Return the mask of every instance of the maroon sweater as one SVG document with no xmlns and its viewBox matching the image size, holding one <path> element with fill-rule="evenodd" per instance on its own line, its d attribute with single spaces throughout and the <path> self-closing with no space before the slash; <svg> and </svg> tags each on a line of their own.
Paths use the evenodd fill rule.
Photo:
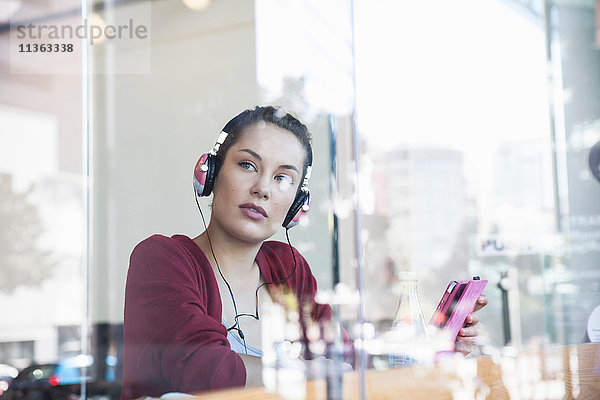
<svg viewBox="0 0 600 400">
<path fill-rule="evenodd" d="M 126 285 L 124 319 L 124 370 L 122 399 L 132 399 L 147 395 L 158 397 L 164 393 L 174 391 L 191 393 L 205 390 L 245 385 L 246 373 L 242 359 L 230 348 L 225 327 L 222 323 L 222 306 L 215 276 L 208 260 L 200 248 L 187 236 L 175 235 L 170 238 L 162 235 L 153 235 L 137 245 L 131 255 Z M 285 243 L 270 241 L 264 242 L 255 259 L 265 282 L 277 281 L 286 278 L 295 266 L 289 246 Z M 297 295 L 299 304 L 310 304 L 312 308 L 311 317 L 315 320 L 331 317 L 331 308 L 326 305 L 315 305 L 314 298 L 317 288 L 316 281 L 305 259 L 294 249 L 298 269 L 285 284 Z"/>
</svg>

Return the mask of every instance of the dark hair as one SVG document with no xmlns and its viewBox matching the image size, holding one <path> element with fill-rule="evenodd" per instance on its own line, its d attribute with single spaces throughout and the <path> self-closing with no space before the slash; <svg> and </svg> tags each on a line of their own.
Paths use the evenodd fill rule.
<svg viewBox="0 0 600 400">
<path fill-rule="evenodd" d="M 257 106 L 252 110 L 249 109 L 242 112 L 229 121 L 222 130 L 228 133 L 228 135 L 224 142 L 220 147 L 216 157 L 216 177 L 224 161 L 226 154 L 230 147 L 236 143 L 245 129 L 257 124 L 261 122 L 270 123 L 291 133 L 300 141 L 305 150 L 305 156 L 302 177 L 299 188 L 302 186 L 308 165 L 312 164 L 312 153 L 311 142 L 312 138 L 306 126 L 293 116 L 281 107 L 265 106 Z"/>
</svg>

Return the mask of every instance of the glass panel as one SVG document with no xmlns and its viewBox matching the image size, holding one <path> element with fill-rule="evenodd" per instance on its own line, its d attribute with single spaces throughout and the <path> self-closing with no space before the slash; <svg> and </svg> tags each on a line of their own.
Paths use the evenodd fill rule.
<svg viewBox="0 0 600 400">
<path fill-rule="evenodd" d="M 318 284 L 320 301 L 333 304 L 333 324 L 309 324 L 288 312 L 286 323 L 305 328 L 314 340 L 305 353 L 343 360 L 334 371 L 360 364 L 344 353 L 342 333 L 347 333 L 358 350 L 361 337 L 387 332 L 399 303 L 402 271 L 417 271 L 420 304 L 428 321 L 448 282 L 479 275 L 487 281 L 489 304 L 480 314 L 482 352 L 507 344 L 519 347 L 600 339 L 588 319 L 600 302 L 599 270 L 600 172 L 598 1 L 535 1 L 424 2 L 412 1 L 192 1 L 18 1 L 0 2 L 0 164 L 0 315 L 0 395 L 10 386 L 30 391 L 69 390 L 75 395 L 119 397 L 123 378 L 124 295 L 130 257 L 137 244 L 154 233 L 196 236 L 204 230 L 191 187 L 193 168 L 201 154 L 211 149 L 225 122 L 241 111 L 259 104 L 281 105 L 306 124 L 313 136 L 314 163 L 310 181 L 311 211 L 291 233 L 291 243 L 306 260 Z M 368 357 L 369 367 L 381 368 L 407 363 L 407 359 Z M 191 392 L 207 388 L 178 383 L 145 393 L 158 395 L 175 388 Z M 288 332 L 285 343 L 276 349 L 287 357 L 301 352 Z M 140 298 L 162 304 L 163 285 Z M 208 218 L 213 210 L 210 198 L 201 198 L 199 206 Z M 158 322 L 144 333 L 157 335 L 172 327 Z M 180 347 L 174 360 L 185 360 L 195 352 Z M 310 365 L 309 376 L 324 376 L 322 364 Z M 363 284 L 366 303 L 357 305 L 355 291 Z M 358 312 L 364 305 L 367 323 L 360 330 Z M 360 152 L 355 151 L 354 120 L 360 133 Z M 171 380 L 183 379 L 186 369 L 175 369 Z M 327 383 L 330 391 L 339 383 L 334 372 Z M 153 358 L 138 363 L 150 369 Z M 282 229 L 273 238 L 285 242 Z M 170 350 L 168 340 L 158 351 Z"/>
<path fill-rule="evenodd" d="M 313 172 L 311 178 L 311 190 L 314 204 L 306 224 L 302 225 L 293 233 L 296 238 L 295 245 L 309 261 L 321 288 L 330 288 L 340 280 L 334 277 L 331 264 L 332 252 L 332 219 L 334 210 L 330 201 L 332 184 L 336 184 L 331 175 L 332 162 L 341 156 L 335 152 L 341 147 L 345 153 L 341 157 L 348 155 L 351 133 L 350 117 L 353 103 L 352 80 L 352 44 L 349 2 L 344 0 L 323 3 L 317 1 L 284 3 L 274 0 L 262 0 L 256 2 L 256 48 L 257 82 L 259 89 L 259 103 L 278 104 L 298 115 L 308 126 L 313 136 L 314 158 Z M 346 261 L 344 269 L 351 273 L 350 263 Z M 356 286 L 352 278 L 350 286 Z M 336 148 L 335 137 L 339 141 Z M 282 233 L 279 240 L 285 239 Z"/>
<path fill-rule="evenodd" d="M 310 185 L 312 210 L 290 234 L 292 244 L 307 260 L 320 288 L 331 289 L 342 268 L 351 287 L 355 287 L 353 268 L 349 261 L 334 275 L 331 261 L 333 253 L 331 187 L 335 182 L 329 173 L 336 150 L 331 141 L 334 133 L 348 143 L 353 92 L 349 1 L 330 2 L 226 1 L 106 2 L 95 4 L 94 11 L 108 27 L 134 20 L 132 25 L 148 27 L 148 37 L 126 42 L 116 39 L 108 39 L 91 47 L 90 87 L 91 165 L 93 181 L 92 196 L 92 264 L 90 272 L 90 332 L 97 332 L 98 339 L 91 338 L 93 353 L 98 358 L 115 354 L 120 361 L 123 344 L 118 340 L 122 325 L 126 277 L 131 253 L 138 243 L 157 232 L 167 236 L 181 234 L 193 238 L 205 230 L 195 201 L 192 183 L 194 166 L 202 154 L 210 150 L 226 122 L 242 110 L 265 104 L 281 105 L 307 125 L 313 137 L 313 167 Z M 189 371 L 177 365 L 172 387 L 187 391 L 196 391 L 212 387 L 206 378 L 191 386 L 175 385 Z M 213 210 L 212 198 L 199 198 L 200 207 L 208 221 Z M 178 351 L 175 340 L 164 344 L 160 351 Z M 273 239 L 286 242 L 281 228 Z M 157 392 L 129 393 L 125 395 L 162 394 Z M 247 339 L 249 345 L 260 348 L 260 344 Z M 128 342 L 127 320 L 125 326 L 125 346 Z M 239 302 L 237 307 L 246 310 L 248 304 Z M 175 329 L 168 326 L 156 326 L 151 329 Z M 230 313 L 225 307 L 223 302 L 225 320 Z M 249 323 L 240 318 L 240 326 Z M 166 392 L 172 386 L 162 386 Z M 143 20 L 151 14 L 151 21 Z"/>
<path fill-rule="evenodd" d="M 65 364 L 82 353 L 81 328 L 84 323 L 85 283 L 83 272 L 84 243 L 83 234 L 85 228 L 83 203 L 85 180 L 82 175 L 81 130 L 81 66 L 79 40 L 51 37 L 49 27 L 73 29 L 78 23 L 81 8 L 79 1 L 10 1 L 0 4 L 0 184 L 0 316 L 0 394 L 11 387 L 18 388 L 22 396 L 37 397 L 49 390 L 55 393 L 64 389 Z M 70 379 L 69 392 L 78 393 L 81 379 Z M 61 51 L 63 44 L 74 46 L 73 51 Z M 21 46 L 29 46 L 29 51 L 19 52 Z M 36 27 L 47 26 L 40 34 Z M 53 68 L 60 63 L 60 72 Z"/>
<path fill-rule="evenodd" d="M 396 304 L 399 271 L 410 270 L 418 273 L 420 300 L 426 318 L 430 318 L 449 280 L 467 280 L 476 274 L 487 280 L 488 306 L 480 312 L 481 343 L 492 345 L 536 346 L 542 343 L 579 343 L 584 336 L 588 317 L 599 302 L 597 281 L 598 265 L 596 232 L 600 199 L 597 179 L 593 178 L 590 150 L 598 139 L 596 102 L 598 66 L 593 2 L 548 2 L 546 15 L 541 2 L 401 2 L 358 2 L 356 35 L 358 120 L 363 146 L 362 173 L 370 208 L 362 207 L 365 215 L 365 274 L 367 319 L 382 331 L 389 329 Z M 394 38 L 394 50 L 381 38 Z"/>
<path fill-rule="evenodd" d="M 577 343 L 583 340 L 600 340 L 595 332 L 600 332 L 598 323 L 587 323 L 593 310 L 600 315 L 600 192 L 599 146 L 600 140 L 600 102 L 598 95 L 600 88 L 600 78 L 598 72 L 600 65 L 599 34 L 598 30 L 600 11 L 598 2 L 579 2 L 548 2 L 547 8 L 548 24 L 548 38 L 553 79 L 554 136 L 556 141 L 557 189 L 558 204 L 557 215 L 559 228 L 566 238 L 565 252 L 558 258 L 548 258 L 545 262 L 545 299 L 548 321 L 547 332 L 551 340 L 561 343 Z"/>
</svg>

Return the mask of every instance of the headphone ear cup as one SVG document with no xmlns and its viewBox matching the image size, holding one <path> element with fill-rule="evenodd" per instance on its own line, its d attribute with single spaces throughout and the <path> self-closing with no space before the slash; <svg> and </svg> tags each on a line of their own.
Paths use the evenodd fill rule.
<svg viewBox="0 0 600 400">
<path fill-rule="evenodd" d="M 310 207 L 310 200 L 311 202 L 310 192 L 307 190 L 301 190 L 294 200 L 282 224 L 283 227 L 287 229 L 291 228 L 297 225 L 302 217 L 307 213 Z"/>
<path fill-rule="evenodd" d="M 194 187 L 198 196 L 208 196 L 212 191 L 214 183 L 215 167 L 215 157 L 209 154 L 203 154 L 198 161 L 194 169 Z"/>
<path fill-rule="evenodd" d="M 215 179 L 216 173 L 216 156 L 210 155 L 209 153 L 207 163 L 208 169 L 207 171 L 206 182 L 204 187 L 203 196 L 208 196 L 212 193 L 214 186 Z"/>
</svg>

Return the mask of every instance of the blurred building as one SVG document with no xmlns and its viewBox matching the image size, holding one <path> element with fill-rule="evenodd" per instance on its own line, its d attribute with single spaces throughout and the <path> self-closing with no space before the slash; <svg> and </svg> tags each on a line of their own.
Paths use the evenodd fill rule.
<svg viewBox="0 0 600 400">
<path fill-rule="evenodd" d="M 366 280 L 367 293 L 373 294 L 367 300 L 368 314 L 377 316 L 382 319 L 391 318 L 397 299 L 393 291 L 393 283 L 397 278 L 397 271 L 412 270 L 418 273 L 421 302 L 426 319 L 430 316 L 441 293 L 440 284 L 444 279 L 466 278 L 468 264 L 465 234 L 467 208 L 464 177 L 463 155 L 458 151 L 449 149 L 412 147 L 393 149 L 384 152 L 373 161 L 372 183 L 366 183 L 373 189 L 375 204 L 372 220 L 382 219 L 378 227 L 370 227 L 369 235 L 376 235 L 377 250 L 373 249 L 369 254 L 370 263 Z M 381 296 L 382 290 L 388 289 L 389 296 Z"/>
</svg>

